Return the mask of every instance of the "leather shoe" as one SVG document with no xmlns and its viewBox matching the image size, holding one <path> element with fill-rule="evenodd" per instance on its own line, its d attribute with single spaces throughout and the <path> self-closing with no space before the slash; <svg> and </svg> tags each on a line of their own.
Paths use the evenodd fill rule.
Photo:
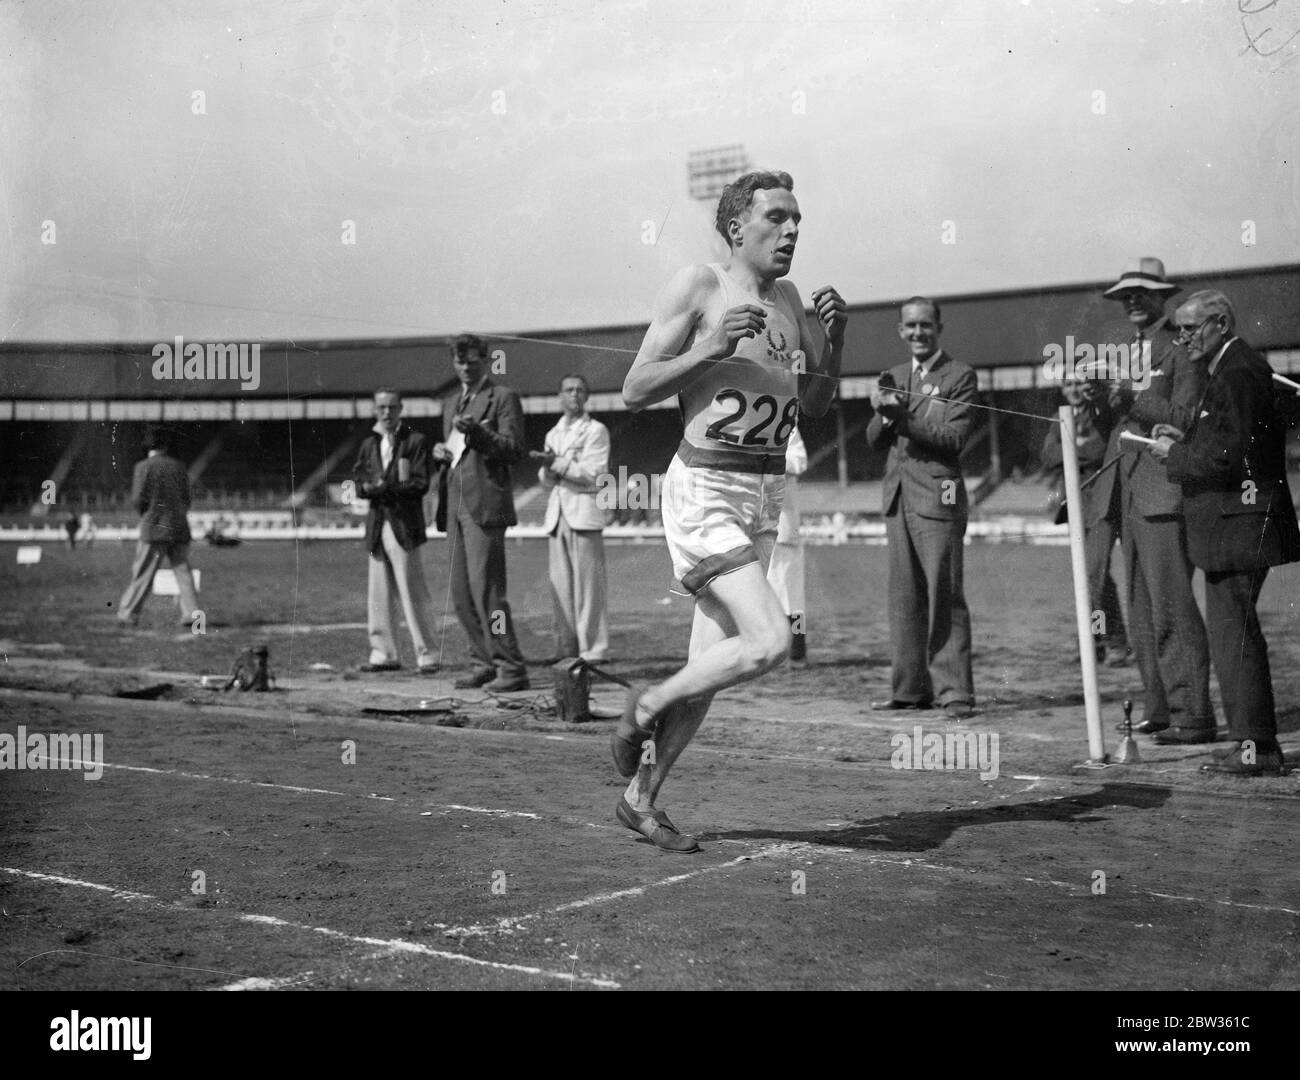
<svg viewBox="0 0 1300 1080">
<path fill-rule="evenodd" d="M 530 682 L 526 675 L 509 677 L 500 675 L 484 685 L 482 689 L 489 692 L 511 692 L 522 691 L 530 689 Z"/>
<path fill-rule="evenodd" d="M 1132 730 L 1134 734 L 1146 734 L 1153 735 L 1159 732 L 1163 732 L 1169 728 L 1168 724 L 1157 723 L 1149 720 L 1144 720 L 1133 725 Z M 1126 733 L 1126 722 L 1120 721 L 1115 726 L 1115 730 L 1122 734 Z"/>
<path fill-rule="evenodd" d="M 489 667 L 482 667 L 454 681 L 454 689 L 475 689 L 484 686 L 497 678 L 496 669 Z"/>
<path fill-rule="evenodd" d="M 894 699 L 870 702 L 871 711 L 902 711 L 906 710 L 921 711 L 932 710 L 934 706 L 931 701 L 919 702 L 911 702 Z"/>
<path fill-rule="evenodd" d="M 1277 750 L 1255 751 L 1255 762 L 1248 764 L 1243 761 L 1242 749 L 1238 747 L 1232 754 L 1201 765 L 1202 772 L 1243 776 L 1282 775 L 1284 762 L 1281 752 Z"/>
<path fill-rule="evenodd" d="M 624 796 L 616 808 L 616 818 L 628 828 L 641 834 L 662 850 L 678 853 L 695 853 L 702 850 L 694 837 L 682 834 L 671 822 L 664 811 L 652 810 L 645 814 L 633 809 Z"/>
<path fill-rule="evenodd" d="M 1158 745 L 1186 745 L 1210 743 L 1216 741 L 1216 733 L 1214 728 L 1202 728 L 1173 726 L 1154 735 L 1154 742 Z"/>
<path fill-rule="evenodd" d="M 358 670 L 363 673 L 375 673 L 396 671 L 401 669 L 401 663 L 394 661 L 387 661 L 376 663 L 366 663 L 361 665 Z"/>
<path fill-rule="evenodd" d="M 972 716 L 974 711 L 972 705 L 966 702 L 958 701 L 951 701 L 943 705 L 942 709 L 949 718 L 960 720 Z"/>
</svg>

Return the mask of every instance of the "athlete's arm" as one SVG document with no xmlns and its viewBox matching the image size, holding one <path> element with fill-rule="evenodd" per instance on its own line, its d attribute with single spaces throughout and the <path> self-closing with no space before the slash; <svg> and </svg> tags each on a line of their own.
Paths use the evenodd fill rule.
<svg viewBox="0 0 1300 1080">
<path fill-rule="evenodd" d="M 637 411 L 676 395 L 701 375 L 709 362 L 730 356 L 739 340 L 756 336 L 765 326 L 763 309 L 755 305 L 742 305 L 728 310 L 718 327 L 710 334 L 699 337 L 689 351 L 678 354 L 699 320 L 716 285 L 716 279 L 708 266 L 696 265 L 684 269 L 674 276 L 656 302 L 655 315 L 625 380 L 622 395 L 628 408 Z"/>
<path fill-rule="evenodd" d="M 825 334 L 825 341 L 819 353 L 796 289 L 792 282 L 780 281 L 778 287 L 785 289 L 798 316 L 800 331 L 800 345 L 805 364 L 799 375 L 800 410 L 816 419 L 824 416 L 829 409 L 838 386 L 842 359 L 844 332 L 847 321 L 844 302 L 835 289 L 829 286 L 816 290 L 812 295 L 814 309 Z M 820 358 L 814 364 L 813 355 Z"/>
</svg>

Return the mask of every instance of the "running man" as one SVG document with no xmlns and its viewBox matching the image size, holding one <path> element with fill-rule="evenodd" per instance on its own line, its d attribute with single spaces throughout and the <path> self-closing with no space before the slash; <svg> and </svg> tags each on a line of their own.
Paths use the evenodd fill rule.
<svg viewBox="0 0 1300 1080">
<path fill-rule="evenodd" d="M 629 694 L 626 709 L 610 741 L 619 774 L 632 779 L 616 811 L 618 820 L 662 849 L 687 853 L 701 850 L 693 837 L 682 834 L 654 804 L 670 769 L 698 729 L 716 692 L 766 673 L 786 659 L 791 645 L 790 624 L 765 575 L 777 532 L 785 485 L 785 448 L 802 410 L 815 418 L 826 414 L 837 388 L 846 321 L 844 301 L 833 287 L 818 288 L 811 300 L 827 340 L 819 350 L 796 287 L 785 279 L 793 261 L 801 218 L 788 173 L 760 172 L 743 175 L 724 189 L 714 223 L 731 250 L 726 263 L 688 266 L 674 277 L 658 299 L 652 323 L 624 383 L 623 400 L 635 412 L 678 394 L 686 430 L 662 486 L 662 517 L 675 574 L 696 601 L 688 664 L 664 682 Z"/>
</svg>

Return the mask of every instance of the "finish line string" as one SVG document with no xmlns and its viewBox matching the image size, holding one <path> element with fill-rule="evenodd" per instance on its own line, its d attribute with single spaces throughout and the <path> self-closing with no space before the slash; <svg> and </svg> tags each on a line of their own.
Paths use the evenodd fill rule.
<svg viewBox="0 0 1300 1080">
<path fill-rule="evenodd" d="M 475 334 L 486 341 L 501 340 L 550 345 L 565 348 L 576 348 L 604 352 L 621 353 L 635 356 L 640 351 L 614 346 L 595 345 L 497 333 Z M 1059 417 L 1045 416 L 988 405 L 973 401 L 965 402 L 936 395 L 921 394 L 899 388 L 890 388 L 899 395 L 918 396 L 945 403 L 962 404 L 987 411 L 1059 424 Z M 831 376 L 817 372 L 806 372 L 807 376 L 834 380 L 838 382 L 847 377 L 863 377 L 859 376 Z M 728 364 L 740 367 L 749 365 L 747 361 L 725 358 L 711 362 L 717 364 Z M 660 353 L 661 358 L 671 359 L 680 354 Z"/>
</svg>

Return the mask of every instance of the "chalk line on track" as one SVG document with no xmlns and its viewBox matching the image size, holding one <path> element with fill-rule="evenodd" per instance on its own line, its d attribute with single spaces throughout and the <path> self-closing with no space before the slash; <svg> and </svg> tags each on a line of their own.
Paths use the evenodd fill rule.
<svg viewBox="0 0 1300 1080">
<path fill-rule="evenodd" d="M 604 989 L 618 989 L 621 985 L 614 980 L 598 976 L 551 970 L 532 966 L 492 961 L 439 949 L 400 939 L 386 939 L 353 935 L 326 927 L 318 927 L 270 916 L 222 910 L 222 915 L 250 924 L 308 932 L 351 944 L 378 947 L 382 953 L 393 954 L 406 953 L 496 970 L 542 977 L 570 983 L 581 983 Z M 129 903 L 141 903 L 167 911 L 191 914 L 199 910 L 142 893 L 93 882 L 10 867 L 0 867 L 0 871 L 31 880 L 109 893 L 113 898 Z"/>
<path fill-rule="evenodd" d="M 850 856 L 867 862 L 918 868 L 953 874 L 969 875 L 976 872 L 973 868 L 959 867 L 931 862 L 917 858 L 895 856 L 853 848 L 809 843 L 805 841 L 794 841 L 786 845 L 795 853 L 824 852 L 838 856 Z M 1300 911 L 1280 906 L 1241 903 L 1218 898 L 1205 898 L 1164 893 L 1141 888 L 1133 889 L 1129 896 L 1226 906 L 1238 909 L 1299 916 Z M 1032 884 L 1054 886 L 1082 896 L 1090 893 L 1091 882 L 1070 882 L 1019 876 L 1017 880 Z M 714 843 L 742 841 L 719 840 Z"/>
<path fill-rule="evenodd" d="M 281 784 L 231 777 L 192 773 L 180 770 L 165 769 L 109 763 L 104 762 L 102 768 L 210 782 L 260 787 L 297 793 L 359 798 L 374 801 L 386 801 L 405 805 L 413 801 L 371 793 L 362 794 Z M 459 804 L 434 804 L 436 808 L 445 812 L 475 813 L 496 817 L 510 817 L 542 821 L 543 815 L 510 809 L 478 807 Z M 576 818 L 557 816 L 557 820 L 598 828 L 614 828 L 610 826 L 582 821 Z M 53 760 L 46 757 L 37 756 L 37 760 L 44 762 Z"/>
<path fill-rule="evenodd" d="M 454 804 L 441 804 L 442 809 L 504 817 L 514 817 L 537 820 L 541 820 L 541 815 L 535 813 L 510 810 L 476 807 Z"/>
<path fill-rule="evenodd" d="M 591 896 L 520 916 L 502 918 L 491 923 L 459 927 L 450 927 L 443 930 L 444 936 L 461 937 L 481 937 L 496 933 L 513 933 L 515 929 L 524 923 L 552 915 L 558 915 L 623 899 L 641 896 L 650 890 L 667 886 L 730 869 L 748 862 L 789 853 L 801 844 L 781 843 L 754 851 L 726 862 L 671 876 L 648 884 Z"/>
<path fill-rule="evenodd" d="M 270 782 L 192 773 L 179 770 L 171 770 L 103 762 L 102 767 L 106 769 L 160 775 L 176 776 L 181 778 L 269 788 L 304 794 L 315 794 L 394 802 L 395 798 L 373 794 L 361 794 L 280 784 Z M 49 758 L 37 756 L 37 760 L 48 762 Z"/>
</svg>

